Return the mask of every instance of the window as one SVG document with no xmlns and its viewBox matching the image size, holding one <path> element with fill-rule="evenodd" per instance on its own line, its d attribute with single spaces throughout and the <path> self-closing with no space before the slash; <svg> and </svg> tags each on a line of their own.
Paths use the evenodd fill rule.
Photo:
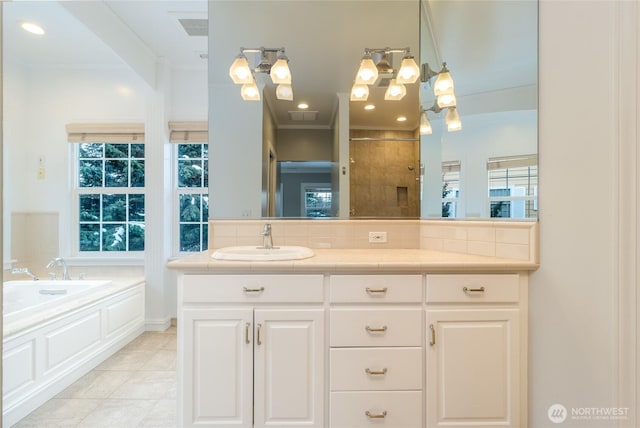
<svg viewBox="0 0 640 428">
<path fill-rule="evenodd" d="M 79 252 L 128 252 L 143 251 L 145 242 L 145 147 L 143 143 L 126 142 L 122 143 L 107 143 L 96 141 L 77 144 L 74 148 L 77 168 L 76 193 L 78 220 L 78 240 L 77 247 Z"/>
<path fill-rule="evenodd" d="M 177 185 L 178 225 L 179 229 L 178 238 L 178 252 L 197 252 L 206 250 L 208 246 L 208 210 L 209 206 L 208 187 L 208 143 L 177 143 L 176 147 L 177 171 Z"/>
<path fill-rule="evenodd" d="M 496 218 L 537 218 L 537 155 L 523 155 L 489 159 L 487 163 L 490 216 Z"/>
<path fill-rule="evenodd" d="M 179 122 L 173 121 L 168 124 L 170 131 L 170 140 L 174 147 L 174 199 L 176 207 L 174 218 L 174 223 L 173 244 L 175 252 L 197 252 L 206 250 L 208 246 L 208 225 L 209 207 L 208 184 L 208 123 L 204 121 L 185 121 Z"/>
<path fill-rule="evenodd" d="M 303 183 L 302 186 L 304 207 L 303 208 L 303 217 L 327 217 L 331 216 L 331 207 L 332 193 L 330 184 L 313 184 Z"/>
<path fill-rule="evenodd" d="M 456 218 L 457 204 L 460 194 L 460 179 L 461 161 L 446 161 L 442 163 L 442 217 L 447 217 Z"/>
</svg>

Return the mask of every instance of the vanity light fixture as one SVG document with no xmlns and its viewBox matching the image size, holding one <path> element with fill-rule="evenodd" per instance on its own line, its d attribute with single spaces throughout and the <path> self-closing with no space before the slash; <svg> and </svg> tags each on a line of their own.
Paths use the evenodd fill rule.
<svg viewBox="0 0 640 428">
<path fill-rule="evenodd" d="M 420 76 L 420 69 L 414 59 L 410 52 L 410 48 L 365 48 L 351 93 L 351 101 L 366 101 L 368 97 L 368 87 L 366 92 L 362 86 L 373 85 L 381 78 L 389 79 L 390 81 L 385 94 L 385 100 L 401 100 L 406 94 L 405 84 L 411 84 L 416 82 Z M 394 53 L 403 53 L 401 65 L 397 71 L 393 69 L 392 62 Z"/>
<path fill-rule="evenodd" d="M 420 118 L 420 134 L 423 135 L 431 134 L 432 130 L 431 125 L 425 112 L 430 111 L 437 114 L 446 108 L 447 110 L 445 117 L 445 123 L 449 132 L 454 132 L 462 129 L 462 125 L 460 117 L 455 106 L 443 108 L 439 106 L 437 98 L 433 106 L 427 109 L 423 109 Z"/>
<path fill-rule="evenodd" d="M 454 90 L 454 85 L 453 80 L 445 62 L 443 62 L 441 70 L 437 72 L 431 69 L 428 63 L 422 64 L 421 82 L 430 82 L 433 77 L 437 77 L 433 85 L 434 94 L 436 97 L 447 96 L 453 96 L 455 99 Z"/>
<path fill-rule="evenodd" d="M 236 57 L 229 70 L 229 75 L 235 84 L 242 84 L 241 95 L 244 100 L 260 100 L 260 92 L 256 83 L 255 74 L 261 73 L 270 75 L 272 83 L 278 85 L 276 89 L 276 98 L 280 100 L 293 100 L 293 94 L 291 72 L 288 65 L 289 60 L 285 54 L 285 48 L 244 48 L 240 47 L 240 54 Z M 249 63 L 246 53 L 260 54 L 260 59 L 256 67 L 252 68 Z"/>
<path fill-rule="evenodd" d="M 350 100 L 353 101 L 365 101 L 368 99 L 369 93 L 369 89 L 368 85 L 364 84 L 354 84 L 351 91 Z"/>
<path fill-rule="evenodd" d="M 432 134 L 433 130 L 430 122 L 428 119 L 426 112 L 423 109 L 420 116 L 420 135 L 427 135 Z"/>
<path fill-rule="evenodd" d="M 401 100 L 406 94 L 406 87 L 401 83 L 397 83 L 397 79 L 391 79 L 384 96 L 384 100 Z"/>
<path fill-rule="evenodd" d="M 462 127 L 460 117 L 455 107 L 449 107 L 447 112 L 445 116 L 445 123 L 449 132 L 459 131 Z"/>
<path fill-rule="evenodd" d="M 40 26 L 39 25 L 32 22 L 25 22 L 21 23 L 21 28 L 26 31 L 33 34 L 38 35 L 44 35 L 45 33 L 44 29 Z"/>
</svg>

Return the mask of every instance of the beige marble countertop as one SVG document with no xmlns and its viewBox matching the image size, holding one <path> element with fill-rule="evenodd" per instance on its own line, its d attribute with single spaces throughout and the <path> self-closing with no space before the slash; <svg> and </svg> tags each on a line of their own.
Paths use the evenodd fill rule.
<svg viewBox="0 0 640 428">
<path fill-rule="evenodd" d="M 315 255 L 308 259 L 281 261 L 240 261 L 216 260 L 211 257 L 213 250 L 203 252 L 173 260 L 168 263 L 168 268 L 190 273 L 343 273 L 383 273 L 387 272 L 418 273 L 444 272 L 448 273 L 463 272 L 504 272 L 529 271 L 537 269 L 539 265 L 528 260 L 518 260 L 429 250 L 413 249 L 313 249 Z"/>
</svg>

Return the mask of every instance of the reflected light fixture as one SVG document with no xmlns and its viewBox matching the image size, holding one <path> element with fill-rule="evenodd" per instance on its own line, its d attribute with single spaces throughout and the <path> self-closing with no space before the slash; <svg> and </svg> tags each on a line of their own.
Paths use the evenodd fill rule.
<svg viewBox="0 0 640 428">
<path fill-rule="evenodd" d="M 461 122 L 460 117 L 455 107 L 449 107 L 447 112 L 445 116 L 445 123 L 449 132 L 453 132 L 456 131 L 461 130 L 462 126 Z"/>
<path fill-rule="evenodd" d="M 408 119 L 407 118 L 406 116 L 398 116 L 396 119 L 396 121 L 400 122 L 404 122 Z"/>
<path fill-rule="evenodd" d="M 421 82 L 429 82 L 433 77 L 437 77 L 433 85 L 434 95 L 437 97 L 444 95 L 454 95 L 454 85 L 453 80 L 445 62 L 443 62 L 441 70 L 437 72 L 431 69 L 428 63 L 422 64 Z"/>
<path fill-rule="evenodd" d="M 428 119 L 426 112 L 423 109 L 420 116 L 420 135 L 427 135 L 432 134 L 433 130 L 430 122 Z"/>
<path fill-rule="evenodd" d="M 373 110 L 377 107 L 376 106 L 372 104 L 368 104 L 364 106 L 364 109 L 368 111 Z"/>
<path fill-rule="evenodd" d="M 365 53 L 361 60 L 360 66 L 357 72 L 356 76 L 355 85 L 371 85 L 377 80 L 378 76 L 378 70 L 372 58 L 371 54 L 372 53 L 365 49 Z"/>
<path fill-rule="evenodd" d="M 445 115 L 445 123 L 449 132 L 454 132 L 462 129 L 462 125 L 460 117 L 455 106 L 453 107 L 446 107 L 447 111 Z M 430 111 L 437 114 L 444 110 L 445 108 L 440 107 L 436 99 L 436 101 L 432 107 L 422 110 L 420 121 L 420 134 L 423 135 L 431 134 L 432 130 L 431 125 L 425 112 Z"/>
<path fill-rule="evenodd" d="M 401 100 L 406 94 L 406 88 L 402 83 L 397 83 L 396 79 L 392 79 L 389 84 L 385 93 L 384 100 Z"/>
<path fill-rule="evenodd" d="M 276 95 L 277 99 L 284 100 L 292 101 L 293 99 L 293 91 L 291 85 L 282 83 L 277 86 L 276 91 Z"/>
<path fill-rule="evenodd" d="M 289 60 L 285 54 L 285 48 L 244 48 L 240 47 L 240 54 L 236 57 L 229 70 L 229 74 L 234 83 L 242 85 L 241 91 L 241 95 L 244 100 L 260 100 L 260 91 L 256 83 L 255 74 L 269 74 L 272 83 L 278 85 L 276 89 L 276 98 L 280 100 L 293 100 L 293 93 L 291 72 L 288 65 Z M 253 69 L 249 64 L 246 53 L 260 53 L 260 58 L 258 63 Z"/>
<path fill-rule="evenodd" d="M 414 57 L 407 51 L 404 56 L 397 74 L 396 79 L 398 83 L 406 84 L 410 84 L 415 83 L 418 79 L 420 75 L 420 69 L 415 61 Z"/>
<path fill-rule="evenodd" d="M 387 48 L 365 48 L 363 57 L 362 57 L 351 92 L 351 101 L 363 101 L 367 100 L 369 93 L 363 89 L 363 86 L 374 85 L 380 80 L 390 81 L 385 94 L 384 100 L 401 100 L 406 94 L 405 84 L 411 84 L 416 82 L 420 76 L 420 69 L 410 52 L 410 48 Z M 403 54 L 402 60 L 400 66 L 396 71 L 393 67 L 393 53 L 399 53 Z"/>
<path fill-rule="evenodd" d="M 260 100 L 260 92 L 255 82 L 243 84 L 241 88 L 241 95 L 243 100 L 257 101 Z"/>
<path fill-rule="evenodd" d="M 351 91 L 350 100 L 353 101 L 366 101 L 368 98 L 369 94 L 369 90 L 368 85 L 364 84 L 354 84 Z"/>
<path fill-rule="evenodd" d="M 309 105 L 306 103 L 300 103 L 296 106 L 300 109 L 305 109 L 309 108 Z"/>
</svg>

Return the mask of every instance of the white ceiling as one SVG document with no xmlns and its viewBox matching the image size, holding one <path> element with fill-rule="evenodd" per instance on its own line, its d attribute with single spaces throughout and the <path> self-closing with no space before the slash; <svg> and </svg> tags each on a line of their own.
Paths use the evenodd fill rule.
<svg viewBox="0 0 640 428">
<path fill-rule="evenodd" d="M 316 127 L 328 126 L 335 111 L 335 92 L 348 92 L 364 48 L 411 47 L 412 53 L 437 69 L 440 61 L 447 61 L 455 82 L 459 109 L 464 119 L 465 97 L 469 97 L 469 107 L 479 95 L 520 88 L 535 88 L 537 76 L 537 2 L 533 0 L 510 1 L 494 0 L 424 0 L 425 8 L 420 13 L 418 0 L 290 1 L 261 0 L 257 1 L 215 1 L 213 7 L 224 9 L 225 15 L 214 13 L 213 35 L 215 42 L 211 60 L 221 65 L 210 70 L 210 79 L 231 84 L 226 71 L 241 47 L 285 47 L 292 71 L 295 104 L 303 99 L 319 112 L 319 120 L 309 125 Z M 3 3 L 3 25 L 4 59 L 33 67 L 75 65 L 93 66 L 128 65 L 144 75 L 144 59 L 154 60 L 164 58 L 175 67 L 205 68 L 208 64 L 200 56 L 208 51 L 207 38 L 189 36 L 178 22 L 179 18 L 206 19 L 209 1 L 197 1 L 82 1 L 64 2 L 27 0 Z M 396 114 L 403 113 L 410 117 L 411 126 L 415 126 L 419 110 L 416 83 L 406 103 L 375 101 L 379 107 L 373 112 L 373 123 L 381 128 L 394 127 Z M 38 22 L 46 29 L 46 36 L 39 37 L 24 32 L 18 25 L 25 20 Z M 288 126 L 287 111 L 296 109 L 294 103 L 277 100 L 277 123 Z M 422 52 L 418 48 L 419 16 L 431 26 L 423 30 Z M 364 127 L 364 119 L 352 114 L 351 122 Z M 360 112 L 360 103 L 352 103 L 352 113 Z M 392 113 L 381 107 L 396 107 Z"/>
</svg>

